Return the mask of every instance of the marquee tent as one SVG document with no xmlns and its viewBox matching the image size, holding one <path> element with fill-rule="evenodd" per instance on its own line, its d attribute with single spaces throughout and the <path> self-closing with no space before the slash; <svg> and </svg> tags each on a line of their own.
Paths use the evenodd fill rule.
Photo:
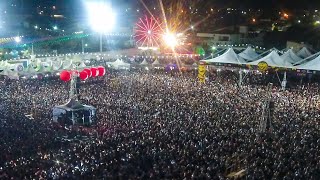
<svg viewBox="0 0 320 180">
<path fill-rule="evenodd" d="M 152 64 L 154 66 L 159 66 L 160 64 L 160 63 L 157 58 Z"/>
<path fill-rule="evenodd" d="M 74 99 L 70 99 L 66 104 L 54 107 L 52 112 L 53 114 L 53 121 L 65 125 L 65 124 L 72 125 L 77 124 L 86 125 L 90 125 L 94 123 L 96 123 L 96 108 L 92 106 L 82 104 L 78 101 Z"/>
<path fill-rule="evenodd" d="M 83 62 L 82 62 L 77 66 L 80 68 L 84 68 L 88 66 Z"/>
<path fill-rule="evenodd" d="M 290 49 L 287 51 L 282 55 L 280 57 L 285 60 L 292 64 L 295 64 L 301 61 L 303 59 L 301 58 L 294 53 L 292 49 Z"/>
<path fill-rule="evenodd" d="M 211 63 L 218 63 L 235 64 L 247 64 L 247 62 L 242 59 L 239 59 L 237 54 L 236 54 L 232 48 L 229 48 L 225 53 L 217 57 L 211 59 L 205 60 L 201 60 L 202 62 Z"/>
<path fill-rule="evenodd" d="M 117 69 L 128 69 L 130 68 L 130 64 L 128 63 L 126 63 L 119 59 L 115 60 L 117 61 L 111 62 L 107 62 L 108 65 L 111 65 L 112 68 Z"/>
<path fill-rule="evenodd" d="M 0 70 L 3 70 L 8 69 L 14 72 L 19 72 L 23 71 L 24 68 L 23 63 L 18 63 L 18 61 L 12 61 L 11 63 L 11 60 L 9 64 L 8 61 L 0 61 Z"/>
<path fill-rule="evenodd" d="M 73 64 L 73 60 L 68 58 L 68 56 L 64 62 L 63 60 L 63 69 L 71 69 Z"/>
<path fill-rule="evenodd" d="M 9 77 L 10 79 L 14 79 L 19 80 L 19 77 L 18 72 L 15 72 L 11 70 L 8 66 L 7 66 L 3 68 L 2 71 L 1 73 L 0 71 L 0 75 L 3 75 Z"/>
<path fill-rule="evenodd" d="M 297 54 L 298 56 L 302 58 L 306 58 L 312 55 L 312 53 L 305 47 L 304 47 L 298 51 Z"/>
<path fill-rule="evenodd" d="M 141 65 L 149 65 L 149 64 L 146 60 L 145 58 L 140 64 Z"/>
<path fill-rule="evenodd" d="M 63 67 L 63 61 L 59 59 L 54 60 L 56 61 L 52 61 L 52 66 L 54 71 L 57 71 L 62 69 Z"/>
<path fill-rule="evenodd" d="M 248 46 L 245 50 L 238 54 L 239 58 L 241 58 L 247 61 L 251 61 L 250 62 L 255 60 L 259 57 L 258 52 L 257 54 L 251 46 Z"/>
<path fill-rule="evenodd" d="M 257 65 L 261 62 L 265 62 L 269 65 L 267 66 L 280 67 L 290 68 L 294 66 L 289 62 L 281 58 L 278 53 L 274 50 L 266 56 L 261 58 L 258 60 L 254 61 L 250 63 L 247 64 L 253 65 Z"/>
<path fill-rule="evenodd" d="M 52 72 L 53 68 L 53 65 L 51 64 L 53 64 L 51 60 L 50 61 L 42 62 L 41 63 L 42 68 L 43 66 L 42 71 L 45 72 Z"/>
<path fill-rule="evenodd" d="M 0 70 L 2 70 L 6 69 L 8 65 L 7 61 L 0 61 Z"/>
<path fill-rule="evenodd" d="M 316 58 L 308 62 L 301 65 L 296 66 L 297 69 L 312 70 L 316 71 L 320 71 L 320 56 L 317 56 Z"/>
</svg>

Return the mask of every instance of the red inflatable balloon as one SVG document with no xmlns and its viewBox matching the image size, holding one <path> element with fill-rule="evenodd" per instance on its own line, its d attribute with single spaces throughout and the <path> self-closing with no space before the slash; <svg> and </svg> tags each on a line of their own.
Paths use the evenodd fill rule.
<svg viewBox="0 0 320 180">
<path fill-rule="evenodd" d="M 84 70 L 79 73 L 79 78 L 84 81 L 87 79 L 88 79 L 88 75 L 87 71 Z"/>
<path fill-rule="evenodd" d="M 93 77 L 97 77 L 99 72 L 98 73 L 98 69 L 96 68 L 91 68 L 92 76 Z"/>
<path fill-rule="evenodd" d="M 71 80 L 71 73 L 70 72 L 65 70 L 66 71 L 62 71 L 60 74 L 60 78 L 61 80 L 66 82 Z"/>
<path fill-rule="evenodd" d="M 98 76 L 104 76 L 106 72 L 105 68 L 103 66 L 99 66 L 98 69 Z"/>
<path fill-rule="evenodd" d="M 88 77 L 92 77 L 92 73 L 90 69 L 87 68 L 82 71 L 86 71 L 88 75 Z"/>
</svg>

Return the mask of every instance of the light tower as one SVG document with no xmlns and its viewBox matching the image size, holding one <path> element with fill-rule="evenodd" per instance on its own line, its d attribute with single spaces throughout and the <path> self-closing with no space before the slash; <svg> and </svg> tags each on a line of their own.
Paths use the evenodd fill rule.
<svg viewBox="0 0 320 180">
<path fill-rule="evenodd" d="M 88 1 L 86 4 L 87 9 L 88 13 L 88 17 L 91 28 L 98 33 L 99 33 L 100 37 L 100 52 L 101 54 L 103 50 L 102 48 L 103 42 L 102 44 L 103 36 L 104 34 L 111 31 L 114 26 L 116 20 L 115 15 L 110 4 L 110 3 L 103 1 Z"/>
<path fill-rule="evenodd" d="M 261 118 L 260 123 L 259 132 L 262 133 L 266 132 L 266 130 L 270 130 L 272 127 L 272 119 L 273 109 L 274 104 L 272 100 L 272 90 L 273 84 L 271 83 L 269 83 L 267 87 L 267 94 L 266 98 L 263 103 L 263 109 Z"/>
<path fill-rule="evenodd" d="M 69 94 L 69 99 L 71 99 L 78 100 L 77 91 L 77 80 L 78 74 L 77 76 L 77 71 L 72 70 L 71 75 L 70 85 Z"/>
</svg>

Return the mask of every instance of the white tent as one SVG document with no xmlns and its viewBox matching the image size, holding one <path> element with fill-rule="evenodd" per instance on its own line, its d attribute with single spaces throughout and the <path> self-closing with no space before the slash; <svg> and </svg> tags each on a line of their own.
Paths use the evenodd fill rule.
<svg viewBox="0 0 320 180">
<path fill-rule="evenodd" d="M 0 70 L 4 70 L 6 67 L 6 62 L 4 61 L 0 61 Z"/>
<path fill-rule="evenodd" d="M 245 50 L 238 54 L 239 57 L 247 61 L 253 61 L 257 59 L 259 55 L 257 54 L 251 46 L 248 46 Z"/>
<path fill-rule="evenodd" d="M 296 65 L 297 69 L 301 69 L 310 70 L 320 71 L 320 56 L 317 56 L 316 58 L 308 62 L 298 66 L 297 67 Z"/>
<path fill-rule="evenodd" d="M 295 64 L 301 61 L 303 59 L 301 58 L 294 53 L 292 49 L 290 49 L 287 51 L 282 55 L 280 57 L 285 60 L 291 63 L 291 64 Z"/>
<path fill-rule="evenodd" d="M 140 64 L 141 65 L 149 65 L 149 64 L 146 60 L 145 58 Z"/>
<path fill-rule="evenodd" d="M 0 70 L 3 70 L 8 69 L 14 71 L 22 71 L 23 69 L 23 63 L 16 63 L 12 64 L 7 62 L 9 61 L 0 61 Z"/>
<path fill-rule="evenodd" d="M 244 64 L 248 63 L 243 60 L 238 58 L 238 56 L 234 51 L 232 48 L 229 48 L 225 53 L 219 56 L 212 59 L 205 60 L 201 60 L 202 62 L 211 63 L 218 63 L 235 64 Z"/>
<path fill-rule="evenodd" d="M 82 62 L 82 59 L 83 55 L 73 55 L 75 56 L 71 56 L 71 60 L 72 58 L 73 63 L 78 62 Z"/>
<path fill-rule="evenodd" d="M 159 66 L 160 64 L 157 58 L 152 64 L 154 66 Z"/>
<path fill-rule="evenodd" d="M 88 66 L 83 62 L 81 62 L 78 67 L 80 68 L 84 68 Z"/>
<path fill-rule="evenodd" d="M 0 71 L 0 75 L 3 75 L 9 77 L 10 79 L 14 79 L 19 80 L 19 77 L 18 72 L 15 72 L 10 69 L 9 66 L 4 66 L 4 68 L 3 68 L 1 73 Z"/>
<path fill-rule="evenodd" d="M 63 61 L 62 60 L 58 58 L 59 59 L 57 59 L 54 61 L 52 61 L 52 66 L 54 71 L 57 71 L 62 69 L 63 65 Z"/>
<path fill-rule="evenodd" d="M 312 55 L 312 53 L 305 47 L 304 47 L 298 51 L 297 54 L 298 56 L 302 58 L 306 58 Z"/>
<path fill-rule="evenodd" d="M 10 69 L 14 71 L 15 72 L 22 72 L 24 69 L 23 63 L 15 63 L 11 65 Z"/>
<path fill-rule="evenodd" d="M 41 62 L 41 66 L 43 67 L 42 70 L 42 72 L 52 72 L 53 68 L 53 62 L 50 60 L 51 61 Z"/>
<path fill-rule="evenodd" d="M 36 59 L 31 62 L 29 64 L 27 68 L 25 68 L 23 72 L 20 73 L 24 74 L 35 74 L 41 72 L 43 70 L 43 66 L 41 61 L 40 59 Z"/>
<path fill-rule="evenodd" d="M 67 57 L 66 56 L 66 60 L 63 61 L 63 69 L 71 69 L 72 68 L 73 60 Z"/>
<path fill-rule="evenodd" d="M 126 63 L 119 59 L 115 60 L 117 61 L 111 62 L 106 63 L 110 65 L 111 65 L 112 68 L 117 69 L 128 69 L 130 68 L 130 64 L 128 63 Z"/>
<path fill-rule="evenodd" d="M 289 68 L 294 66 L 289 62 L 281 58 L 278 53 L 274 50 L 266 56 L 261 58 L 261 59 L 254 61 L 250 63 L 247 64 L 253 65 L 257 65 L 261 62 L 265 62 L 269 65 L 267 66 L 280 67 L 284 67 Z"/>
</svg>

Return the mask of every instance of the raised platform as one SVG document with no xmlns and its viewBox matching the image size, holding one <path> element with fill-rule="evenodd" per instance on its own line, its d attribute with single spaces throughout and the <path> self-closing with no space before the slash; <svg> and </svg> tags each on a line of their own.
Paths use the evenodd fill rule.
<svg viewBox="0 0 320 180">
<path fill-rule="evenodd" d="M 53 109 L 53 121 L 62 125 L 82 125 L 89 126 L 96 123 L 96 108 L 92 106 L 86 105 L 81 104 L 80 102 L 74 99 L 70 99 L 67 104 L 56 106 Z"/>
</svg>

